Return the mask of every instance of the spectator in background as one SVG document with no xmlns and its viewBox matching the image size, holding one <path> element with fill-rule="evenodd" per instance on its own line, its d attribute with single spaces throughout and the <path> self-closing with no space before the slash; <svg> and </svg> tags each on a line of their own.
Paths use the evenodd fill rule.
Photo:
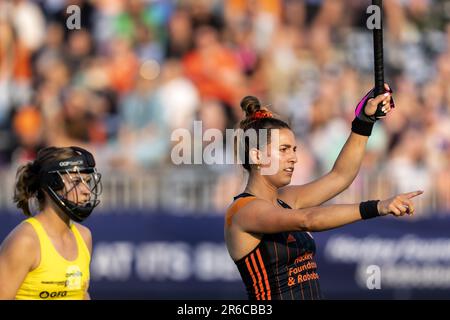
<svg viewBox="0 0 450 320">
<path fill-rule="evenodd" d="M 164 117 L 164 121 L 167 125 L 170 131 L 176 130 L 178 128 L 185 128 L 191 130 L 195 119 L 195 115 L 201 103 L 199 93 L 197 88 L 191 80 L 184 75 L 183 66 L 179 60 L 173 59 L 168 59 L 161 67 L 161 73 L 160 77 L 161 83 L 159 89 L 158 88 L 161 107 L 161 111 Z"/>
<path fill-rule="evenodd" d="M 53 120 L 53 122 L 48 124 L 54 134 L 56 133 L 54 137 L 49 137 L 55 145 L 72 145 L 76 144 L 85 146 L 104 142 L 106 138 L 106 131 L 99 119 L 99 113 L 93 113 L 91 98 L 93 100 L 93 93 L 83 88 L 74 88 L 68 91 L 63 103 L 63 107 Z"/>
<path fill-rule="evenodd" d="M 35 73 L 35 80 L 40 81 L 43 74 L 48 67 L 48 63 L 51 61 L 60 60 L 64 59 L 65 55 L 64 42 L 64 27 L 58 24 L 54 23 L 48 23 L 46 31 L 46 36 L 44 41 L 44 45 L 38 50 L 36 52 L 33 58 L 33 69 Z"/>
<path fill-rule="evenodd" d="M 169 59 L 174 59 L 172 58 L 180 59 L 186 54 L 193 49 L 193 31 L 192 22 L 189 14 L 186 10 L 176 9 L 169 19 L 167 29 L 168 27 L 168 36 L 166 48 L 166 58 Z"/>
<path fill-rule="evenodd" d="M 24 163 L 32 160 L 36 158 L 38 150 L 44 147 L 45 140 L 44 139 L 44 125 L 41 113 L 35 106 L 24 106 L 14 115 L 13 122 L 13 126 L 18 146 L 15 150 L 12 156 L 14 163 Z"/>
<path fill-rule="evenodd" d="M 134 89 L 135 84 L 135 80 L 138 74 L 139 64 L 137 57 L 132 47 L 132 43 L 130 41 L 123 38 L 116 38 L 111 44 L 111 55 L 107 64 L 110 82 L 112 88 L 121 95 L 123 95 Z"/>
<path fill-rule="evenodd" d="M 387 175 L 393 179 L 395 188 L 399 192 L 404 192 L 410 188 L 416 188 L 419 186 L 425 190 L 429 190 L 431 186 L 431 173 L 425 165 L 426 153 L 424 136 L 423 136 L 422 132 L 414 128 L 410 128 L 403 133 L 398 143 L 392 151 L 392 155 L 389 160 L 386 166 L 387 171 Z"/>
<path fill-rule="evenodd" d="M 93 46 L 92 42 L 91 35 L 86 29 L 79 29 L 71 32 L 68 37 L 68 46 L 66 49 L 65 57 L 65 61 L 67 65 L 70 70 L 76 73 L 82 66 L 92 58 L 93 50 Z"/>
<path fill-rule="evenodd" d="M 7 118 L 12 107 L 30 102 L 31 96 L 32 73 L 31 60 L 32 51 L 22 39 L 18 37 L 16 28 L 5 19 L 0 17 L 0 40 L 2 45 L 0 47 L 0 92 L 3 93 L 0 99 L 0 122 L 2 122 Z"/>
<path fill-rule="evenodd" d="M 202 26 L 195 33 L 195 49 L 183 57 L 183 64 L 186 75 L 190 78 L 197 87 L 202 98 L 214 98 L 228 104 L 231 108 L 237 100 L 242 95 L 243 85 L 245 84 L 244 79 L 239 67 L 239 64 L 234 54 L 219 41 L 219 36 L 216 30 L 210 27 Z"/>
<path fill-rule="evenodd" d="M 43 13 L 37 4 L 31 1 L 23 0 L 6 1 L 6 6 L 11 3 L 10 11 L 6 8 L 12 23 L 17 32 L 17 36 L 21 43 L 31 52 L 36 51 L 43 43 L 45 36 L 45 29 L 46 22 Z"/>
<path fill-rule="evenodd" d="M 118 134 L 117 146 L 114 151 L 113 164 L 127 171 L 133 171 L 150 167 L 161 163 L 169 153 L 168 150 L 170 139 L 166 124 L 158 90 L 159 86 L 159 70 L 146 70 L 146 68 L 141 68 L 137 81 L 136 88 L 122 99 L 119 105 L 119 119 L 120 126 Z"/>
</svg>

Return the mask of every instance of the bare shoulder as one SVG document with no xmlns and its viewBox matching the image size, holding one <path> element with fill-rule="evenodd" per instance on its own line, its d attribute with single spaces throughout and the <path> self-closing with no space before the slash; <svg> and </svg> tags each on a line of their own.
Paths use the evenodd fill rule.
<svg viewBox="0 0 450 320">
<path fill-rule="evenodd" d="M 81 224 L 77 223 L 74 222 L 75 225 L 77 229 L 81 235 L 87 246 L 90 252 L 92 251 L 92 234 L 89 228 Z"/>
<path fill-rule="evenodd" d="M 91 232 L 89 228 L 79 223 L 73 222 L 83 237 L 85 237 L 85 236 L 90 238 L 91 236 Z"/>
<path fill-rule="evenodd" d="M 243 222 L 250 220 L 248 219 L 253 219 L 254 215 L 261 212 L 262 208 L 263 209 L 274 207 L 270 203 L 264 200 L 253 197 L 247 197 L 249 198 L 244 198 L 238 203 L 236 203 L 229 213 L 229 219 L 233 221 L 233 225 L 239 225 Z"/>
<path fill-rule="evenodd" d="M 35 254 L 40 252 L 40 247 L 39 238 L 33 227 L 28 223 L 21 223 L 15 227 L 4 240 L 0 248 L 1 255 L 6 255 L 12 257 L 17 257 L 21 256 L 29 258 L 32 262 L 38 256 Z"/>
<path fill-rule="evenodd" d="M 256 198 L 256 197 L 251 196 L 253 197 L 250 197 L 240 198 L 236 200 L 228 206 L 227 211 L 228 213 L 233 215 L 237 213 L 239 213 L 243 211 L 243 209 L 247 208 L 249 204 L 254 203 L 258 203 L 262 200 Z"/>
<path fill-rule="evenodd" d="M 24 248 L 37 249 L 39 246 L 39 239 L 37 234 L 31 224 L 27 223 L 21 223 L 15 227 L 8 235 L 3 242 L 2 246 L 12 246 L 10 245 L 19 246 Z"/>
</svg>

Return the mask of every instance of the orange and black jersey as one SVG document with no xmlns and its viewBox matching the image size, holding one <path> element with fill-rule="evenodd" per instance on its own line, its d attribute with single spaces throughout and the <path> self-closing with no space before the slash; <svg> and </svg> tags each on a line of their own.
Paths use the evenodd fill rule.
<svg viewBox="0 0 450 320">
<path fill-rule="evenodd" d="M 274 234 L 264 234 L 259 244 L 247 255 L 235 262 L 245 285 L 250 300 L 313 300 L 322 298 L 319 282 L 319 277 L 314 257 L 316 249 L 315 242 L 312 237 L 308 232 L 282 232 Z M 235 202 L 231 206 L 229 210 L 236 211 L 232 209 L 243 206 L 239 202 L 245 203 L 255 199 L 253 195 L 247 193 L 243 193 L 234 198 Z M 279 204 L 285 208 L 292 209 L 289 205 L 278 199 Z"/>
</svg>

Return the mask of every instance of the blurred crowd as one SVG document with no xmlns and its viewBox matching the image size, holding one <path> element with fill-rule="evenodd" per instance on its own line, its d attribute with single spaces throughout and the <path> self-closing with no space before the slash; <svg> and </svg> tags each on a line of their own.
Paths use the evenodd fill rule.
<svg viewBox="0 0 450 320">
<path fill-rule="evenodd" d="M 305 183 L 329 170 L 348 136 L 355 105 L 373 85 L 373 65 L 372 32 L 366 28 L 366 10 L 372 1 L 362 0 L 162 0 L 2 0 L 0 7 L 0 167 L 6 170 L 34 157 L 37 150 L 46 145 L 79 145 L 94 151 L 101 167 L 126 173 L 172 166 L 170 156 L 172 147 L 171 134 L 177 127 L 192 130 L 194 120 L 202 121 L 203 130 L 233 128 L 242 116 L 239 103 L 244 95 L 256 95 L 280 117 L 290 122 L 298 138 L 299 147 L 294 183 Z M 368 152 L 355 188 L 377 183 L 377 195 L 388 189 L 403 192 L 421 189 L 427 192 L 438 209 L 450 211 L 450 0 L 390 0 L 384 2 L 385 79 L 394 91 L 396 108 L 388 118 L 377 124 L 368 146 Z M 218 181 L 218 195 L 239 186 L 239 175 L 228 166 L 215 166 L 204 170 L 223 171 Z M 80 15 L 80 29 L 71 29 L 78 11 Z M 67 10 L 72 4 L 81 10 Z"/>
</svg>

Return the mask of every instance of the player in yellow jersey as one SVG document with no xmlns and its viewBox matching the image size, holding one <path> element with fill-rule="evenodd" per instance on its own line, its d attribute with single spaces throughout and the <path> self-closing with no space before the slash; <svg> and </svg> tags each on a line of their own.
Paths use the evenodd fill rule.
<svg viewBox="0 0 450 320">
<path fill-rule="evenodd" d="M 14 199 L 17 206 L 29 217 L 16 227 L 3 242 L 0 248 L 0 299 L 90 299 L 88 292 L 90 275 L 89 270 L 92 247 L 91 231 L 78 223 L 87 218 L 99 203 L 98 197 L 101 192 L 101 176 L 95 168 L 95 161 L 91 153 L 79 147 L 49 147 L 40 150 L 35 160 L 20 167 L 17 172 Z M 37 199 L 39 206 L 37 212 L 33 217 L 30 205 L 33 199 Z"/>
</svg>

